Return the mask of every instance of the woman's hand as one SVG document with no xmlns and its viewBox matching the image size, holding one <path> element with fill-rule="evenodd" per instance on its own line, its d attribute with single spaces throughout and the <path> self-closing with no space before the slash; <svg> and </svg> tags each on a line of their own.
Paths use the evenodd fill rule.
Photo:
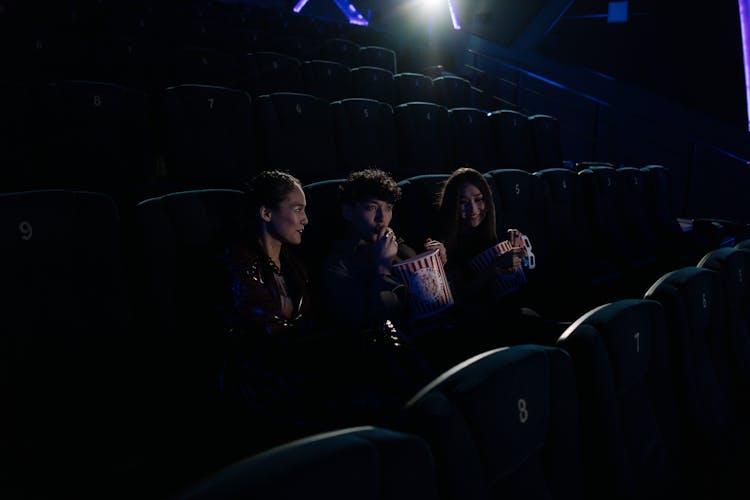
<svg viewBox="0 0 750 500">
<path fill-rule="evenodd" d="M 512 272 L 520 272 L 523 262 L 522 257 L 524 254 L 524 250 L 521 248 L 515 248 L 512 250 L 513 254 Z"/>
<path fill-rule="evenodd" d="M 434 250 L 435 248 L 439 248 L 439 255 L 441 262 L 444 267 L 447 262 L 447 253 L 444 245 L 442 242 L 428 238 L 425 243 L 424 248 L 427 250 Z"/>
<path fill-rule="evenodd" d="M 496 271 L 503 274 L 510 274 L 515 273 L 520 271 L 523 263 L 522 258 L 524 252 L 522 248 L 515 248 L 511 250 L 512 256 L 511 265 L 507 267 L 502 265 L 496 265 Z"/>
</svg>

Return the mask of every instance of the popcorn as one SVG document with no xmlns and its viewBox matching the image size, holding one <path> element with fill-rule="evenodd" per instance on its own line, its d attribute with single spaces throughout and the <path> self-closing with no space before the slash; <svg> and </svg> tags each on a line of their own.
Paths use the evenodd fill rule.
<svg viewBox="0 0 750 500">
<path fill-rule="evenodd" d="M 402 262 L 393 265 L 393 267 L 406 285 L 409 292 L 409 298 L 412 315 L 415 319 L 429 317 L 453 305 L 454 301 L 450 287 L 439 254 L 439 249 L 435 248 Z"/>
</svg>

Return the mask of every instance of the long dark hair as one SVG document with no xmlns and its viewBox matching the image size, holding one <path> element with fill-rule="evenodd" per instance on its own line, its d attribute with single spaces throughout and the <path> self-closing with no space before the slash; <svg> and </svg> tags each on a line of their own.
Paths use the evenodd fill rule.
<svg viewBox="0 0 750 500">
<path fill-rule="evenodd" d="M 470 167 L 462 167 L 455 170 L 445 181 L 437 202 L 438 206 L 438 226 L 440 232 L 438 239 L 444 243 L 450 260 L 450 256 L 470 256 L 498 242 L 496 226 L 496 217 L 494 200 L 489 183 L 482 173 Z M 459 189 L 464 182 L 468 182 L 477 187 L 483 195 L 486 211 L 485 217 L 479 226 L 471 232 L 471 236 L 460 234 L 460 217 L 461 211 L 459 195 Z"/>
</svg>

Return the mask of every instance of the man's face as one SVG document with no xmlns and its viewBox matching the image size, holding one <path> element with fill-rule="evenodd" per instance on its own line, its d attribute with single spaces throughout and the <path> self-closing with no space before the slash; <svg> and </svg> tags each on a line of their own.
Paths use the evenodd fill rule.
<svg viewBox="0 0 750 500">
<path fill-rule="evenodd" d="M 345 219 L 351 223 L 357 235 L 366 241 L 375 242 L 378 236 L 378 232 L 385 227 L 389 227 L 392 217 L 393 204 L 373 198 L 363 201 L 354 202 L 352 205 L 345 205 L 343 209 L 343 215 Z"/>
</svg>

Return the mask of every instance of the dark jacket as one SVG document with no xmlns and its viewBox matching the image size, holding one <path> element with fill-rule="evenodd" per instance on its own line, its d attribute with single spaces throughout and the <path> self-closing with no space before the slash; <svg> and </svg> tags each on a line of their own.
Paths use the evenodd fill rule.
<svg viewBox="0 0 750 500">
<path fill-rule="evenodd" d="M 304 334 L 304 330 L 308 329 L 312 320 L 313 309 L 308 290 L 308 276 L 303 264 L 293 253 L 282 247 L 280 271 L 258 244 L 246 243 L 232 245 L 224 250 L 221 259 L 225 267 L 227 282 L 225 286 L 230 298 L 226 313 L 226 321 L 230 330 L 241 330 L 254 337 L 277 338 Z M 291 318 L 287 318 L 282 314 L 281 297 L 284 287 L 294 306 Z"/>
<path fill-rule="evenodd" d="M 396 275 L 381 275 L 376 273 L 370 246 L 362 240 L 342 239 L 334 242 L 331 252 L 326 261 L 323 282 L 327 317 L 341 329 L 356 332 L 380 328 L 387 319 L 399 325 L 406 321 L 408 310 L 407 298 L 405 286 Z M 415 255 L 415 251 L 400 241 L 397 262 Z"/>
</svg>

